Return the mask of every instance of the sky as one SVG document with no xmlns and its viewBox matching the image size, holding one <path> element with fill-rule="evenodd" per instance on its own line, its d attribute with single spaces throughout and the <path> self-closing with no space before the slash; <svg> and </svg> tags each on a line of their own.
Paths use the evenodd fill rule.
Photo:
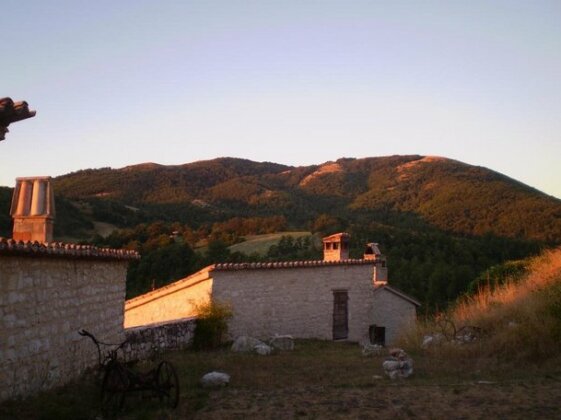
<svg viewBox="0 0 561 420">
<path fill-rule="evenodd" d="M 561 1 L 472 1 L 281 0 L 276 1 L 102 0 L 2 0 L 0 19 L 4 42 L 0 44 L 0 96 L 27 101 L 38 116 L 11 125 L 5 141 L 0 142 L 0 185 L 14 186 L 16 177 L 43 175 L 55 176 L 86 168 L 119 167 L 146 162 L 176 164 L 227 156 L 299 166 L 321 163 L 343 157 L 365 157 L 401 154 L 438 155 L 493 169 L 561 199 Z"/>
</svg>

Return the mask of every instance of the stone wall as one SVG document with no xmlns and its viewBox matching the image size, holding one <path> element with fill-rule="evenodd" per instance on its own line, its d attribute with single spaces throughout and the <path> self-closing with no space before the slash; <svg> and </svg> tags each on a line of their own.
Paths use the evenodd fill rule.
<svg viewBox="0 0 561 420">
<path fill-rule="evenodd" d="M 154 324 L 144 327 L 127 328 L 125 331 L 127 342 L 123 350 L 126 361 L 147 359 L 158 353 L 171 350 L 177 350 L 189 347 L 192 341 L 196 323 L 196 318 L 188 318 L 160 324 Z"/>
<path fill-rule="evenodd" d="M 213 298 L 218 301 L 230 303 L 233 308 L 233 317 L 229 323 L 230 336 L 249 335 L 262 338 L 267 338 L 275 334 L 289 334 L 301 338 L 314 338 L 331 340 L 333 336 L 333 290 L 348 290 L 348 307 L 349 341 L 360 341 L 368 338 L 368 327 L 372 322 L 371 317 L 372 309 L 373 287 L 372 283 L 373 265 L 334 265 L 331 266 L 220 271 L 213 271 Z"/>
<path fill-rule="evenodd" d="M 212 286 L 212 279 L 209 275 L 210 268 L 207 268 L 179 281 L 126 301 L 125 305 L 124 324 L 126 328 L 165 322 L 191 317 L 196 315 L 196 306 L 201 303 L 208 302 Z"/>
<path fill-rule="evenodd" d="M 118 342 L 124 340 L 123 323 L 123 312 L 127 261 L 68 258 L 8 256 L 0 254 L 0 400 L 24 395 L 64 383 L 78 375 L 88 367 L 97 364 L 97 353 L 92 341 L 77 334 L 80 329 L 87 329 L 103 341 Z"/>
<path fill-rule="evenodd" d="M 393 292 L 387 287 L 383 287 L 375 291 L 373 303 L 371 319 L 372 323 L 380 327 L 385 327 L 386 331 L 385 335 L 386 345 L 392 345 L 398 339 L 401 334 L 405 332 L 414 325 L 416 318 L 416 305 L 410 301 Z"/>
</svg>

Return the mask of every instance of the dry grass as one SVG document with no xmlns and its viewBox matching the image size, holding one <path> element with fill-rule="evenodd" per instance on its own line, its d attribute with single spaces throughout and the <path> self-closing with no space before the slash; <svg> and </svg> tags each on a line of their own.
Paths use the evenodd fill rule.
<svg viewBox="0 0 561 420">
<path fill-rule="evenodd" d="M 546 252 L 531 261 L 528 273 L 519 281 L 508 281 L 503 285 L 493 288 L 482 288 L 475 295 L 463 298 L 449 311 L 441 316 L 452 321 L 457 328 L 464 326 L 475 326 L 481 328 L 482 334 L 478 342 L 461 346 L 450 342 L 430 350 L 435 353 L 445 353 L 454 359 L 467 357 L 482 360 L 521 361 L 540 360 L 560 355 L 561 321 L 561 249 Z M 442 330 L 437 319 L 418 325 L 417 330 L 404 340 L 406 346 L 418 348 L 423 336 Z"/>
</svg>

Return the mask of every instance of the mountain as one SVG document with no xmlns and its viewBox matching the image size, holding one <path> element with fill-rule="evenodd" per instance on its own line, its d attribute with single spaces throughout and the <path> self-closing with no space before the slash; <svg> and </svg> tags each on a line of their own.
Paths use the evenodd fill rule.
<svg viewBox="0 0 561 420">
<path fill-rule="evenodd" d="M 322 254 L 312 241 L 285 239 L 264 255 L 243 255 L 227 247 L 243 241 L 245 236 L 298 230 L 316 233 L 315 237 L 343 230 L 351 233 L 351 258 L 361 257 L 365 243 L 377 241 L 388 258 L 391 284 L 420 299 L 427 311 L 442 308 L 459 295 L 466 292 L 476 279 L 499 280 L 489 278 L 504 271 L 500 264 L 534 255 L 543 248 L 561 243 L 561 201 L 494 171 L 439 157 L 411 155 L 357 159 L 345 158 L 319 165 L 297 167 L 232 158 L 224 158 L 171 166 L 146 163 L 118 169 L 104 168 L 78 171 L 54 179 L 57 212 L 55 239 L 69 241 L 92 240 L 98 245 L 136 249 L 144 256 L 140 262 L 131 264 L 127 281 L 127 292 L 129 297 L 167 283 L 214 262 L 317 258 Z M 10 189 L 0 187 L 0 235 L 10 235 L 9 211 Z"/>
<path fill-rule="evenodd" d="M 330 214 L 346 219 L 371 214 L 392 213 L 417 219 L 443 231 L 466 235 L 492 234 L 497 236 L 557 243 L 561 242 L 561 201 L 494 171 L 445 158 L 414 155 L 350 159 L 303 167 L 293 167 L 266 162 L 260 163 L 242 159 L 224 158 L 174 166 L 166 166 L 149 163 L 117 169 L 106 168 L 80 171 L 56 178 L 54 184 L 56 194 L 72 200 L 107 201 L 159 214 L 166 220 L 177 219 L 187 223 L 222 220 L 235 216 L 251 216 L 284 215 L 294 227 L 302 226 L 321 214 Z"/>
</svg>

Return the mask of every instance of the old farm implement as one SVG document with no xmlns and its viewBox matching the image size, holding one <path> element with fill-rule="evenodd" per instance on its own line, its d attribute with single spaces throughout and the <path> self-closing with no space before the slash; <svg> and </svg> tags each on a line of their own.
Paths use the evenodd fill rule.
<svg viewBox="0 0 561 420">
<path fill-rule="evenodd" d="M 179 386 L 178 377 L 172 364 L 167 361 L 162 361 L 150 370 L 144 372 L 136 369 L 130 364 L 119 360 L 118 353 L 127 343 L 127 339 L 119 344 L 113 344 L 101 342 L 92 334 L 85 330 L 81 330 L 78 334 L 90 338 L 98 349 L 99 367 L 103 374 L 101 385 L 101 399 L 102 411 L 108 415 L 115 414 L 122 410 L 128 394 L 142 392 L 143 396 L 148 395 L 159 399 L 161 404 L 171 408 L 176 408 L 179 398 Z"/>
</svg>

